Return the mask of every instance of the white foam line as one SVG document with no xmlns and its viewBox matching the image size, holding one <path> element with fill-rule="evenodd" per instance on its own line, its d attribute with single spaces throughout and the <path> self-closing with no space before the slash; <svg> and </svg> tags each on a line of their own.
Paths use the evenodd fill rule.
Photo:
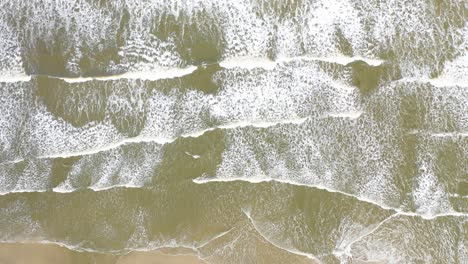
<svg viewBox="0 0 468 264">
<path fill-rule="evenodd" d="M 468 132 L 433 132 L 421 130 L 413 130 L 408 133 L 414 135 L 418 134 L 438 138 L 445 138 L 460 137 L 465 138 L 463 137 L 468 137 Z"/>
<path fill-rule="evenodd" d="M 22 194 L 31 193 L 44 193 L 48 191 L 44 189 L 35 190 L 19 189 L 15 189 L 10 191 L 4 192 L 0 192 L 0 196 L 2 196 L 10 194 L 19 194 L 24 193 Z"/>
<path fill-rule="evenodd" d="M 141 137 L 139 136 L 131 138 L 124 138 L 118 141 L 112 142 L 104 146 L 95 148 L 77 151 L 37 156 L 36 158 L 40 159 L 61 158 L 67 158 L 71 157 L 95 154 L 101 152 L 111 150 L 127 144 L 150 142 L 163 145 L 173 142 L 179 138 L 197 138 L 210 131 L 218 129 L 231 129 L 249 127 L 262 128 L 266 128 L 281 124 L 302 124 L 309 118 L 305 117 L 306 118 L 299 118 L 287 119 L 276 121 L 243 121 L 226 124 L 184 134 L 173 138 L 153 137 Z M 1 165 L 5 164 L 22 162 L 25 159 L 17 159 L 13 161 L 6 161 L 0 164 Z"/>
<path fill-rule="evenodd" d="M 303 56 L 289 57 L 279 57 L 275 60 L 271 60 L 267 58 L 261 57 L 242 57 L 228 58 L 220 62 L 219 61 L 219 65 L 225 69 L 240 68 L 251 70 L 257 68 L 262 68 L 266 70 L 270 70 L 274 69 L 277 65 L 289 62 L 296 61 L 321 61 L 340 64 L 341 65 L 346 65 L 353 62 L 359 61 L 363 61 L 372 66 L 378 66 L 384 63 L 384 60 L 376 59 L 365 58 L 358 56 L 351 57 L 342 55 L 334 55 L 336 56 L 324 57 Z"/>
<path fill-rule="evenodd" d="M 228 58 L 220 62 L 219 65 L 225 69 L 240 68 L 251 70 L 257 68 L 262 68 L 266 70 L 272 70 L 279 64 L 294 61 L 322 61 L 346 65 L 353 62 L 361 60 L 372 66 L 378 66 L 382 64 L 384 60 L 365 58 L 358 56 L 351 57 L 342 55 L 334 55 L 336 56 L 324 57 L 301 56 L 293 57 L 280 57 L 276 60 L 271 60 L 264 57 L 240 57 Z M 134 72 L 129 72 L 117 75 L 107 76 L 85 77 L 62 77 L 48 76 L 48 77 L 62 80 L 68 83 L 77 83 L 93 81 L 104 81 L 124 79 L 136 79 L 153 81 L 163 79 L 168 79 L 180 77 L 193 73 L 197 68 L 197 66 L 192 65 L 184 68 L 162 68 L 158 70 Z M 0 82 L 29 82 L 34 75 L 28 75 L 16 74 L 18 75 L 4 76 L 0 76 Z"/>
<path fill-rule="evenodd" d="M 168 139 L 157 137 L 135 137 L 131 138 L 125 138 L 115 142 L 110 143 L 107 145 L 95 148 L 78 151 L 69 152 L 65 152 L 54 154 L 38 156 L 35 158 L 41 159 L 64 158 L 74 157 L 77 156 L 90 155 L 105 151 L 108 151 L 122 146 L 128 144 L 135 143 L 154 142 L 158 144 L 163 144 L 168 143 L 173 141 L 172 139 Z"/>
<path fill-rule="evenodd" d="M 234 239 L 230 239 L 229 242 L 230 243 L 225 243 L 219 248 L 215 248 L 217 249 L 213 251 L 215 252 L 211 252 L 210 255 L 212 256 L 218 253 L 218 252 L 222 252 L 226 250 L 227 249 L 232 249 L 234 248 L 236 243 L 241 239 L 244 234 L 245 233 L 240 232 Z"/>
<path fill-rule="evenodd" d="M 286 248 L 277 244 L 270 240 L 264 235 L 261 232 L 257 226 L 254 220 L 251 216 L 249 212 L 248 212 L 243 208 L 241 208 L 241 210 L 245 215 L 253 227 L 259 235 L 267 241 L 274 246 L 278 248 L 286 251 L 293 254 L 303 256 L 308 258 L 309 259 L 316 261 L 321 264 L 322 262 L 316 256 L 294 249 L 292 249 Z"/>
<path fill-rule="evenodd" d="M 38 241 L 22 241 L 6 240 L 0 241 L 0 243 L 21 244 L 36 244 L 55 245 L 66 248 L 73 251 L 78 252 L 82 252 L 103 254 L 124 255 L 133 252 L 145 252 L 156 251 L 164 249 L 173 248 L 184 248 L 192 250 L 198 254 L 191 255 L 193 254 L 170 254 L 159 252 L 159 253 L 171 256 L 188 255 L 197 257 L 204 262 L 209 263 L 206 259 L 201 256 L 199 249 L 205 246 L 215 240 L 227 234 L 233 230 L 233 228 L 216 235 L 204 242 L 197 246 L 180 244 L 181 245 L 176 245 L 170 244 L 147 248 L 127 248 L 120 250 L 99 251 L 91 248 L 84 247 L 77 245 L 71 245 L 64 243 L 56 241 L 52 241 L 45 239 Z"/>
<path fill-rule="evenodd" d="M 219 65 L 223 68 L 228 69 L 237 68 L 241 68 L 251 70 L 257 68 L 262 68 L 266 70 L 271 70 L 275 68 L 279 62 L 271 60 L 267 58 L 257 57 L 236 57 L 234 58 L 229 58 L 219 62 Z"/>
<path fill-rule="evenodd" d="M 83 247 L 79 245 L 71 245 L 64 243 L 56 241 L 47 240 L 46 238 L 41 240 L 35 241 L 36 240 L 28 241 L 2 240 L 0 243 L 21 244 L 38 244 L 51 245 L 55 245 L 66 248 L 72 251 L 78 252 L 104 254 L 120 255 L 124 255 L 133 252 L 147 252 L 170 248 L 185 248 L 193 250 L 198 253 L 198 248 L 191 246 L 179 245 L 181 246 L 168 245 L 164 245 L 151 248 L 125 248 L 121 250 L 98 251 L 98 250 L 91 248 Z M 170 253 L 165 255 L 171 255 Z"/>
<path fill-rule="evenodd" d="M 90 186 L 85 188 L 88 189 L 89 189 L 95 192 L 103 191 L 115 188 L 135 189 L 138 189 L 143 187 L 143 185 L 139 186 L 138 185 L 122 184 L 116 184 L 118 185 L 114 185 L 103 187 L 96 187 Z"/>
<path fill-rule="evenodd" d="M 218 129 L 231 129 L 247 127 L 266 128 L 281 124 L 303 124 L 309 117 L 288 119 L 272 122 L 254 122 L 244 121 L 227 124 L 209 128 L 202 130 L 189 133 L 173 138 L 151 137 L 143 137 L 125 138 L 119 141 L 111 143 L 102 147 L 72 152 L 66 152 L 55 154 L 34 157 L 37 159 L 44 159 L 65 158 L 96 154 L 102 152 L 111 150 L 128 144 L 149 142 L 163 145 L 173 142 L 179 138 L 196 138 L 202 136 L 204 133 Z M 58 186 L 51 189 L 53 192 L 62 193 L 70 193 L 79 190 L 89 189 L 97 192 L 114 188 L 140 188 L 144 186 L 124 184 L 119 184 L 103 187 L 99 187 L 89 186 L 81 188 L 71 189 L 62 188 Z M 46 192 L 49 190 L 13 190 L 5 192 L 0 192 L 0 195 L 5 195 L 15 193 L 23 193 Z M 18 163 L 26 160 L 24 159 L 16 159 L 16 160 L 0 163 L 0 165 L 4 165 Z M 187 152 L 185 153 L 196 159 L 201 157 L 198 155 L 193 155 Z M 258 181 L 252 180 L 250 181 L 258 183 L 266 180 L 260 178 Z M 350 117 L 341 115 L 340 117 Z"/>
<path fill-rule="evenodd" d="M 13 74 L 15 75 L 5 76 L 0 76 L 0 83 L 3 82 L 9 83 L 16 82 L 26 82 L 30 81 L 32 77 L 28 75 L 20 74 Z"/>
<path fill-rule="evenodd" d="M 52 241 L 44 239 L 37 241 L 26 241 L 4 240 L 0 241 L 0 243 L 9 243 L 32 244 L 52 244 L 67 248 L 73 251 L 80 252 L 85 252 L 107 254 L 126 254 L 130 252 L 145 252 L 171 248 L 184 248 L 193 250 L 195 252 L 200 253 L 199 250 L 201 247 L 205 246 L 215 240 L 227 234 L 233 230 L 233 228 L 215 235 L 198 245 L 175 244 L 171 243 L 167 244 L 159 245 L 155 247 L 143 248 L 127 248 L 120 250 L 98 251 L 94 249 L 80 246 L 81 245 L 71 245 L 56 241 Z M 197 257 L 202 258 L 198 254 Z"/>
<path fill-rule="evenodd" d="M 114 149 L 128 144 L 137 143 L 156 143 L 162 145 L 171 143 L 180 138 L 197 138 L 208 132 L 218 129 L 231 129 L 248 127 L 261 128 L 267 128 L 282 124 L 294 124 L 298 125 L 304 123 L 309 117 L 299 118 L 279 120 L 280 121 L 240 121 L 208 128 L 203 130 L 195 131 L 171 138 L 157 137 L 145 137 L 139 136 L 131 138 L 123 138 L 119 140 L 100 147 L 70 152 L 63 152 L 55 154 L 43 155 L 34 158 L 41 159 L 66 158 L 80 156 L 90 155 Z M 356 119 L 364 112 L 360 111 L 349 111 L 351 112 L 337 113 L 328 113 L 327 116 L 339 118 L 345 118 Z M 15 160 L 5 161 L 0 164 L 1 165 L 13 164 L 25 161 L 25 159 L 17 159 Z M 196 159 L 200 157 L 199 155 L 190 155 Z"/>
<path fill-rule="evenodd" d="M 428 83 L 435 87 L 439 88 L 450 87 L 460 87 L 467 88 L 468 86 L 467 82 L 453 80 L 446 78 L 422 78 L 407 77 L 397 80 L 397 82 L 402 82 L 409 83 L 413 82 L 422 83 Z"/>
<path fill-rule="evenodd" d="M 88 189 L 87 187 L 85 188 L 68 189 L 60 188 L 54 187 L 56 188 L 52 188 L 52 191 L 56 193 L 63 193 L 61 194 L 67 193 L 71 193 L 77 191 L 81 189 Z"/>
<path fill-rule="evenodd" d="M 200 158 L 200 155 L 190 154 L 192 153 L 186 152 L 184 153 L 189 156 L 190 156 L 195 159 L 196 159 Z"/>
<path fill-rule="evenodd" d="M 56 241 L 46 240 L 48 239 L 41 239 L 43 240 L 22 241 L 8 240 L 4 240 L 0 241 L 0 243 L 21 244 L 36 244 L 51 245 L 55 245 L 66 248 L 73 251 L 78 252 L 100 253 L 103 254 L 116 254 L 127 253 L 124 251 L 111 251 L 101 252 L 91 248 L 82 247 L 77 245 L 71 245 Z"/>
<path fill-rule="evenodd" d="M 197 68 L 196 66 L 190 66 L 183 68 L 162 68 L 158 70 L 149 71 L 133 72 L 129 72 L 117 75 L 106 76 L 86 77 L 60 77 L 45 75 L 50 78 L 63 80 L 68 83 L 79 83 L 93 81 L 104 81 L 124 79 L 136 79 L 153 81 L 163 79 L 168 79 L 180 77 L 193 73 Z M 31 80 L 33 76 L 42 76 L 40 75 L 14 75 L 10 76 L 0 76 L 0 82 L 27 82 Z"/>
<path fill-rule="evenodd" d="M 166 256 L 194 256 L 198 258 L 201 262 L 208 264 L 211 264 L 203 257 L 202 257 L 200 252 L 197 248 L 189 246 L 162 246 L 164 247 L 160 247 L 152 249 L 145 248 L 127 249 L 125 249 L 129 251 L 125 254 L 128 254 L 134 252 L 149 252 L 153 251 Z M 175 249 L 173 248 L 179 249 L 183 249 L 181 248 L 193 250 L 194 252 L 193 254 L 187 253 L 174 253 L 176 254 L 170 253 L 162 252 L 162 250 L 167 249 Z"/>
<path fill-rule="evenodd" d="M 468 132 L 447 132 L 445 133 L 430 133 L 431 137 L 468 137 Z"/>
<path fill-rule="evenodd" d="M 468 198 L 468 195 L 452 194 L 454 193 L 448 195 L 451 197 L 461 198 L 465 199 Z"/>
<path fill-rule="evenodd" d="M 1 162 L 0 165 L 5 165 L 18 163 L 24 161 L 24 158 L 19 158 L 21 159 L 10 160 Z"/>
<path fill-rule="evenodd" d="M 399 213 L 394 213 L 379 223 L 374 227 L 368 231 L 358 237 L 345 246 L 345 248 L 343 249 L 334 250 L 333 253 L 335 256 L 339 257 L 343 255 L 349 256 L 351 257 L 352 256 L 351 251 L 351 246 L 355 243 L 363 239 L 376 231 L 384 224 L 395 217 L 399 215 Z"/>
<path fill-rule="evenodd" d="M 91 190 L 95 192 L 103 191 L 115 188 L 136 189 L 143 188 L 144 186 L 145 185 L 137 186 L 139 185 L 121 184 L 115 184 L 117 185 L 113 185 L 104 187 L 98 187 L 90 186 L 79 188 L 69 189 L 57 187 L 55 187 L 51 189 L 40 189 L 36 190 L 32 189 L 15 189 L 5 192 L 0 192 L 0 196 L 2 196 L 12 194 L 16 194 L 37 193 L 44 193 L 50 190 L 51 190 L 56 193 L 60 193 L 64 194 L 67 193 L 71 193 L 80 190 Z"/>
<path fill-rule="evenodd" d="M 179 138 L 195 138 L 199 137 L 208 132 L 218 129 L 230 129 L 247 127 L 251 126 L 252 127 L 265 128 L 273 126 L 280 124 L 300 124 L 304 122 L 308 118 L 298 118 L 296 119 L 292 119 L 282 120 L 274 122 L 253 122 L 245 121 L 232 123 L 209 128 L 184 134 L 178 137 L 169 138 L 153 137 L 141 137 L 125 138 L 121 140 L 102 147 L 75 152 L 63 153 L 56 154 L 50 155 L 39 156 L 38 158 L 42 159 L 49 158 L 65 158 L 69 157 L 86 155 L 95 154 L 103 151 L 107 151 L 127 144 L 134 143 L 154 142 L 162 145 L 174 142 L 176 140 Z"/>
<path fill-rule="evenodd" d="M 58 193 L 71 193 L 80 190 L 91 190 L 95 192 L 103 191 L 115 188 L 135 189 L 141 188 L 145 187 L 143 185 L 139 186 L 138 185 L 122 184 L 117 184 L 115 185 L 114 185 L 103 187 L 88 186 L 86 187 L 71 189 L 61 188 L 58 186 L 54 188 L 52 188 L 52 191 Z"/>
<path fill-rule="evenodd" d="M 216 235 L 213 237 L 203 242 L 195 248 L 197 249 L 197 250 L 203 247 L 204 247 L 217 239 L 224 236 L 229 233 L 234 229 L 234 227 L 226 231 L 219 233 L 221 234 Z"/>
<path fill-rule="evenodd" d="M 68 83 L 75 83 L 91 81 L 97 80 L 100 81 L 116 80 L 123 79 L 137 79 L 153 81 L 163 79 L 168 79 L 180 77 L 193 73 L 197 68 L 196 66 L 190 66 L 185 68 L 163 68 L 157 71 L 130 72 L 125 73 L 118 75 L 98 77 L 88 77 L 68 78 L 56 77 L 59 79 L 63 80 Z"/>
<path fill-rule="evenodd" d="M 311 61 L 320 61 L 334 63 L 342 65 L 346 65 L 353 62 L 359 61 L 363 61 L 369 65 L 374 66 L 379 66 L 385 62 L 384 60 L 378 59 L 366 58 L 359 56 L 353 56 L 353 57 L 341 55 L 342 54 L 337 54 L 333 56 L 322 57 L 308 56 L 286 57 L 279 57 L 278 61 L 283 62 L 288 62 L 300 60 Z"/>
<path fill-rule="evenodd" d="M 388 206 L 380 204 L 370 199 L 363 197 L 358 196 L 338 190 L 334 189 L 321 185 L 306 184 L 295 182 L 290 180 L 254 177 L 249 179 L 243 178 L 206 178 L 201 177 L 191 180 L 197 184 L 203 184 L 217 182 L 231 182 L 240 181 L 252 183 L 272 182 L 276 182 L 299 186 L 309 187 L 327 191 L 331 193 L 339 193 L 347 196 L 352 197 L 360 201 L 372 204 L 377 206 L 385 210 L 392 210 L 400 215 L 414 217 L 421 217 L 422 219 L 429 220 L 439 217 L 445 217 L 449 216 L 458 217 L 468 217 L 468 213 L 455 212 L 451 212 L 432 215 L 427 214 L 423 214 L 412 212 L 403 211 L 403 210 L 399 208 L 395 208 Z"/>
</svg>

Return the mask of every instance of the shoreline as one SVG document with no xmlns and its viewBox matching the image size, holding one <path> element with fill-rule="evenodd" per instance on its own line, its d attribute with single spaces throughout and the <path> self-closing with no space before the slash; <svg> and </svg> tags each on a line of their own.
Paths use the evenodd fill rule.
<svg viewBox="0 0 468 264">
<path fill-rule="evenodd" d="M 145 264 L 208 264 L 195 255 L 189 253 L 174 255 L 167 253 L 164 249 L 152 251 L 132 251 L 126 254 L 120 255 L 116 255 L 108 253 L 78 252 L 56 244 L 46 244 L 38 242 L 0 242 L 0 264 L 89 264 L 130 264 L 134 263 Z"/>
</svg>

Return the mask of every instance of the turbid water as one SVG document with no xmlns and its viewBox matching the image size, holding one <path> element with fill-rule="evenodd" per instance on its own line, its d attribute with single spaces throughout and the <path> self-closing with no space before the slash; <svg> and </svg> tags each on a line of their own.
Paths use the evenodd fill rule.
<svg viewBox="0 0 468 264">
<path fill-rule="evenodd" d="M 200 263 L 468 263 L 468 0 L 238 0 L 234 1 L 96 0 L 0 0 L 0 263 Z M 178 260 L 138 253 L 157 250 L 170 255 L 192 255 Z M 42 250 L 46 243 L 68 248 Z M 25 259 L 22 252 L 44 252 Z"/>
</svg>

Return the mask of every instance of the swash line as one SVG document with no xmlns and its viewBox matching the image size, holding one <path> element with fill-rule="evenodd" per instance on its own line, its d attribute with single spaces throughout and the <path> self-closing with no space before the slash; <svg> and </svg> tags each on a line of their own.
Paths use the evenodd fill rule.
<svg viewBox="0 0 468 264">
<path fill-rule="evenodd" d="M 187 248 L 199 253 L 199 248 L 200 248 L 221 237 L 232 231 L 232 228 L 228 230 L 220 233 L 216 235 L 204 242 L 199 245 L 195 245 L 173 244 L 161 245 L 156 247 L 146 248 L 125 248 L 121 250 L 98 251 L 98 250 L 92 248 L 84 247 L 77 245 L 70 245 L 62 242 L 56 241 L 46 240 L 46 239 L 38 241 L 25 241 L 5 240 L 1 240 L 0 243 L 7 243 L 30 244 L 34 244 L 55 245 L 63 247 L 76 252 L 82 252 L 104 254 L 127 254 L 131 252 L 145 252 L 154 251 L 167 248 Z M 201 259 L 203 258 L 199 255 L 196 256 Z"/>
<path fill-rule="evenodd" d="M 243 208 L 241 208 L 241 210 L 245 215 L 247 218 L 259 235 L 274 246 L 280 249 L 284 250 L 293 254 L 306 257 L 309 259 L 316 261 L 320 264 L 322 264 L 322 262 L 315 256 L 314 255 L 303 252 L 293 249 L 288 249 L 281 246 L 268 239 L 266 236 L 262 234 L 256 225 L 255 222 L 248 212 Z"/>
<path fill-rule="evenodd" d="M 346 245 L 344 249 L 340 249 L 335 251 L 333 251 L 333 255 L 339 257 L 343 255 L 349 256 L 350 257 L 352 256 L 351 251 L 351 246 L 355 243 L 363 239 L 376 231 L 384 224 L 395 217 L 400 215 L 400 213 L 396 212 L 383 220 L 379 223 L 373 228 L 367 232 L 366 232 L 350 243 Z"/>
<path fill-rule="evenodd" d="M 317 185 L 298 183 L 290 180 L 274 179 L 269 178 L 267 179 L 247 179 L 241 178 L 221 179 L 223 178 L 218 179 L 214 178 L 210 179 L 204 178 L 198 178 L 191 180 L 197 184 L 202 184 L 216 182 L 231 182 L 240 181 L 252 183 L 272 182 L 276 182 L 288 184 L 296 186 L 301 186 L 314 188 L 327 191 L 331 193 L 339 193 L 346 196 L 352 197 L 360 201 L 372 204 L 377 206 L 385 210 L 392 210 L 400 215 L 414 217 L 420 217 L 426 220 L 431 220 L 440 217 L 447 217 L 451 216 L 456 217 L 468 217 L 468 213 L 453 212 L 430 215 L 404 211 L 399 208 L 395 208 L 379 204 L 375 201 L 338 190 L 333 189 L 322 185 Z"/>
</svg>

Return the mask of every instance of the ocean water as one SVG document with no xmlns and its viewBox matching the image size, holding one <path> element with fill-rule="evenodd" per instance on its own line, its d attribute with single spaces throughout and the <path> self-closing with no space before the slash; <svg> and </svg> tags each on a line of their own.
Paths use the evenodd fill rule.
<svg viewBox="0 0 468 264">
<path fill-rule="evenodd" d="M 468 263 L 468 0 L 190 0 L 0 0 L 0 242 L 21 242 L 54 243 L 79 252 L 122 254 L 168 248 L 193 250 L 205 263 Z"/>
</svg>

